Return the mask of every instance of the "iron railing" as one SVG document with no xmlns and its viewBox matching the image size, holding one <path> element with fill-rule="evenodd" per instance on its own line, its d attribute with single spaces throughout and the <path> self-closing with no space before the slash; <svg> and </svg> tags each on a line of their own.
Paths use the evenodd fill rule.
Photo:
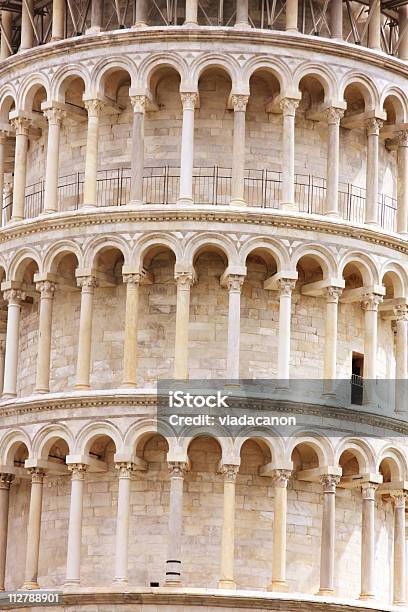
<svg viewBox="0 0 408 612">
<path fill-rule="evenodd" d="M 195 204 L 204 205 L 228 205 L 231 197 L 231 169 L 217 166 L 211 167 L 195 167 L 193 173 L 193 199 Z M 249 207 L 272 209 L 279 209 L 281 197 L 282 173 L 277 171 L 246 169 L 244 179 L 245 201 Z M 143 201 L 147 204 L 160 205 L 175 204 L 178 198 L 180 183 L 180 168 L 171 166 L 146 167 L 143 182 Z M 97 206 L 119 206 L 127 204 L 131 198 L 131 178 L 130 167 L 98 171 L 97 177 Z M 301 212 L 312 214 L 324 214 L 326 191 L 326 179 L 309 175 L 295 174 L 295 200 Z M 343 219 L 356 223 L 364 223 L 365 197 L 365 189 L 348 183 L 339 182 L 339 214 Z M 79 172 L 60 177 L 58 183 L 58 210 L 63 211 L 76 210 L 83 203 L 84 172 Z M 26 188 L 25 205 L 25 218 L 37 217 L 42 211 L 44 206 L 44 181 L 40 180 Z M 396 231 L 396 199 L 379 193 L 378 214 L 380 226 L 388 231 Z M 8 195 L 3 202 L 3 224 L 10 219 L 12 195 Z"/>
</svg>

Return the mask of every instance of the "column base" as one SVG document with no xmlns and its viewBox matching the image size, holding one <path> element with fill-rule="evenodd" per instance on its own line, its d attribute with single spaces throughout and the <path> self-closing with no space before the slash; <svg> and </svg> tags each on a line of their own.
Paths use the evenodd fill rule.
<svg viewBox="0 0 408 612">
<path fill-rule="evenodd" d="M 80 579 L 68 579 L 64 584 L 64 588 L 78 587 L 80 584 Z"/>
<path fill-rule="evenodd" d="M 140 200 L 132 200 L 127 204 L 126 203 L 125 208 L 138 208 L 144 205 L 144 202 Z"/>
<path fill-rule="evenodd" d="M 370 600 L 374 600 L 375 599 L 375 595 L 372 593 L 361 593 L 359 596 L 359 600 L 366 601 Z"/>
<path fill-rule="evenodd" d="M 400 606 L 406 606 L 407 602 L 406 598 L 404 601 L 400 600 L 393 600 L 393 605 Z"/>
<path fill-rule="evenodd" d="M 364 225 L 371 227 L 373 229 L 381 229 L 379 224 L 378 221 L 364 221 Z"/>
<path fill-rule="evenodd" d="M 115 578 L 112 583 L 115 586 L 127 586 L 128 584 L 128 579 L 126 578 Z"/>
<path fill-rule="evenodd" d="M 330 588 L 320 588 L 316 595 L 321 596 L 334 596 L 335 592 L 335 590 Z"/>
<path fill-rule="evenodd" d="M 288 583 L 284 580 L 272 580 L 272 582 L 268 585 L 267 590 L 270 592 L 288 592 L 289 588 Z"/>
<path fill-rule="evenodd" d="M 35 394 L 46 394 L 50 392 L 50 389 L 48 388 L 35 388 L 34 391 Z"/>
<path fill-rule="evenodd" d="M 249 23 L 245 22 L 240 22 L 242 23 L 236 23 L 234 24 L 234 28 L 243 29 L 251 29 L 251 27 Z"/>
<path fill-rule="evenodd" d="M 247 206 L 247 203 L 242 199 L 232 199 L 229 204 L 230 206 L 245 207 Z"/>
<path fill-rule="evenodd" d="M 51 37 L 51 42 L 56 42 L 62 40 L 63 40 L 63 38 L 58 36 L 53 36 L 55 37 Z"/>
<path fill-rule="evenodd" d="M 86 28 L 85 34 L 91 34 L 89 35 L 97 34 L 101 32 L 101 27 L 99 26 L 94 26 L 87 29 Z"/>
<path fill-rule="evenodd" d="M 183 27 L 196 28 L 198 27 L 198 23 L 196 22 L 185 22 L 181 25 L 183 25 Z"/>
<path fill-rule="evenodd" d="M 17 393 L 6 393 L 8 392 L 1 394 L 1 399 L 13 399 L 17 397 Z"/>
<path fill-rule="evenodd" d="M 145 27 L 147 27 L 147 23 L 143 22 L 137 22 L 131 26 L 131 29 L 139 29 Z"/>
<path fill-rule="evenodd" d="M 120 388 L 127 389 L 133 389 L 137 388 L 137 384 L 132 382 L 122 382 L 122 385 L 121 383 Z"/>
<path fill-rule="evenodd" d="M 290 212 L 298 212 L 298 208 L 296 204 L 293 202 L 288 202 L 284 203 L 281 203 L 279 208 L 281 209 L 279 210 Z"/>
<path fill-rule="evenodd" d="M 165 579 L 164 585 L 167 587 L 181 587 L 182 585 L 182 584 L 181 580 L 167 579 Z"/>
<path fill-rule="evenodd" d="M 93 203 L 83 203 L 83 205 L 77 210 L 92 210 L 98 207 L 97 206 L 97 205 Z"/>
<path fill-rule="evenodd" d="M 24 220 L 24 217 L 20 216 L 15 216 L 15 215 L 11 217 L 8 223 L 13 223 L 18 222 Z"/>
<path fill-rule="evenodd" d="M 340 218 L 339 213 L 336 211 L 326 211 L 328 212 L 323 212 L 323 215 L 329 217 L 333 218 L 338 219 Z"/>
<path fill-rule="evenodd" d="M 53 214 L 58 212 L 57 209 L 45 209 L 39 213 L 39 216 L 46 216 L 50 214 Z"/>
<path fill-rule="evenodd" d="M 20 590 L 32 590 L 39 589 L 39 587 L 38 583 L 34 581 L 29 581 L 31 582 L 25 582 L 21 588 Z"/>
<path fill-rule="evenodd" d="M 81 391 L 87 391 L 91 389 L 90 385 L 84 384 L 77 384 L 74 386 L 74 390 Z"/>
<path fill-rule="evenodd" d="M 194 203 L 193 198 L 181 197 L 177 200 L 177 205 L 193 205 Z"/>
<path fill-rule="evenodd" d="M 218 584 L 218 588 L 221 589 L 227 589 L 234 590 L 236 589 L 236 585 L 235 581 L 231 580 L 220 580 Z"/>
</svg>

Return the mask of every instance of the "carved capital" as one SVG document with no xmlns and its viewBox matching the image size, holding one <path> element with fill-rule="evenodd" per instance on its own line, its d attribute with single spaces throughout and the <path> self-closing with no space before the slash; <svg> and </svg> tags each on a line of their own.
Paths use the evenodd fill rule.
<svg viewBox="0 0 408 612">
<path fill-rule="evenodd" d="M 168 465 L 169 473 L 171 478 L 184 478 L 185 473 L 188 469 L 188 464 L 185 462 L 169 462 Z"/>
<path fill-rule="evenodd" d="M 408 492 L 403 490 L 397 490 L 392 492 L 390 496 L 393 502 L 395 510 L 396 509 L 405 509 L 406 504 L 406 500 L 408 496 Z"/>
<path fill-rule="evenodd" d="M 383 298 L 381 295 L 375 294 L 367 294 L 367 295 L 363 297 L 363 299 L 361 303 L 363 310 L 368 311 L 378 311 L 378 307 L 381 302 L 382 304 Z"/>
<path fill-rule="evenodd" d="M 361 491 L 363 500 L 367 500 L 374 501 L 375 497 L 375 492 L 378 488 L 378 484 L 369 482 L 368 482 L 361 484 Z"/>
<path fill-rule="evenodd" d="M 180 289 L 189 290 L 190 288 L 194 283 L 196 279 L 194 274 L 195 273 L 186 271 L 184 272 L 176 272 L 175 275 L 175 279 L 177 284 L 177 288 Z"/>
<path fill-rule="evenodd" d="M 94 276 L 79 276 L 81 277 L 77 277 L 77 286 L 81 288 L 84 292 L 88 291 L 89 292 L 93 292 L 94 290 L 98 285 L 98 279 Z"/>
<path fill-rule="evenodd" d="M 89 118 L 90 117 L 99 117 L 102 111 L 104 106 L 104 102 L 102 100 L 96 99 L 92 99 L 94 100 L 88 100 L 84 102 L 85 109 L 87 110 Z"/>
<path fill-rule="evenodd" d="M 240 293 L 243 284 L 246 276 L 234 274 L 229 274 L 226 281 L 227 282 L 227 286 L 230 293 Z"/>
<path fill-rule="evenodd" d="M 233 107 L 234 111 L 245 111 L 248 102 L 249 96 L 245 95 L 237 95 L 235 94 L 231 96 L 231 100 Z"/>
<path fill-rule="evenodd" d="M 61 125 L 61 124 L 63 120 L 66 116 L 66 112 L 61 109 L 57 108 L 51 108 L 44 111 L 44 115 L 47 119 L 49 124 L 52 125 Z"/>
<path fill-rule="evenodd" d="M 292 279 L 285 279 L 283 278 L 278 280 L 278 292 L 280 297 L 283 296 L 291 296 L 292 292 L 295 288 L 296 280 Z"/>
<path fill-rule="evenodd" d="M 56 283 L 53 282 L 48 280 L 44 280 L 36 283 L 36 290 L 41 293 L 41 298 L 48 299 L 46 298 L 50 299 L 54 297 L 54 295 L 56 288 Z"/>
<path fill-rule="evenodd" d="M 397 137 L 398 147 L 408 147 L 408 130 L 398 131 Z"/>
<path fill-rule="evenodd" d="M 371 118 L 370 118 L 366 121 L 366 125 L 367 135 L 374 135 L 378 136 L 379 135 L 379 131 L 382 127 L 383 125 L 383 121 L 377 118 L 373 117 Z"/>
<path fill-rule="evenodd" d="M 9 490 L 12 482 L 14 478 L 14 475 L 6 473 L 0 473 L 0 490 Z"/>
<path fill-rule="evenodd" d="M 9 307 L 11 305 L 20 306 L 21 302 L 25 300 L 26 296 L 25 292 L 24 292 L 20 289 L 8 289 L 3 292 L 3 297 L 4 301 L 8 302 Z"/>
<path fill-rule="evenodd" d="M 337 485 L 340 481 L 340 476 L 328 474 L 324 474 L 320 476 L 320 483 L 322 484 L 324 493 L 335 493 L 336 487 Z"/>
<path fill-rule="evenodd" d="M 337 304 L 342 293 L 342 289 L 338 287 L 333 286 L 329 286 L 324 289 L 324 294 L 327 303 L 335 303 Z"/>
<path fill-rule="evenodd" d="M 196 101 L 197 103 L 198 94 L 193 92 L 189 92 L 185 93 L 180 94 L 183 110 L 193 110 L 195 109 Z"/>
<path fill-rule="evenodd" d="M 282 488 L 286 488 L 287 486 L 288 481 L 291 475 L 291 471 L 290 470 L 278 469 L 274 469 L 271 474 L 271 477 L 273 481 L 275 487 Z"/>
<path fill-rule="evenodd" d="M 393 310 L 396 317 L 396 321 L 408 321 L 408 305 L 404 304 L 400 304 L 393 307 Z"/>
<path fill-rule="evenodd" d="M 38 467 L 31 467 L 33 468 L 28 468 L 28 472 L 30 475 L 32 484 L 42 484 L 44 479 L 45 473 L 43 469 Z"/>
<path fill-rule="evenodd" d="M 287 97 L 289 98 L 284 98 L 279 102 L 279 106 L 282 111 L 283 115 L 290 116 L 295 116 L 296 110 L 298 108 L 299 104 L 299 100 L 292 98 Z"/>
<path fill-rule="evenodd" d="M 118 478 L 121 479 L 130 479 L 135 467 L 133 463 L 129 461 L 130 462 L 121 462 L 115 463 L 115 467 L 118 471 Z"/>
<path fill-rule="evenodd" d="M 147 101 L 147 97 L 143 95 L 134 95 L 136 96 L 131 96 L 131 103 L 135 114 L 136 113 L 140 113 L 144 114 L 146 109 Z"/>
<path fill-rule="evenodd" d="M 75 463 L 73 464 L 68 464 L 68 470 L 71 472 L 72 476 L 72 480 L 84 480 L 84 475 L 88 468 L 88 464 L 79 463 Z"/>
<path fill-rule="evenodd" d="M 334 107 L 330 107 L 325 110 L 325 116 L 326 120 L 329 125 L 335 125 L 339 126 L 340 122 L 344 115 L 344 110 L 339 108 Z"/>
<path fill-rule="evenodd" d="M 31 123 L 30 119 L 29 119 L 25 117 L 17 117 L 10 120 L 11 125 L 15 128 L 16 136 L 28 136 Z"/>
<path fill-rule="evenodd" d="M 239 469 L 239 465 L 231 464 L 226 464 L 222 465 L 221 470 L 220 470 L 224 477 L 224 481 L 229 482 L 235 482 Z"/>
</svg>

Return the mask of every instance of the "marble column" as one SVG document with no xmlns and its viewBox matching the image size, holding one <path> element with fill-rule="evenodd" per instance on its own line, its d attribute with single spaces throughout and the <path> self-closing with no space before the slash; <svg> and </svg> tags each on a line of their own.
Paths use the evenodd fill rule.
<svg viewBox="0 0 408 612">
<path fill-rule="evenodd" d="M 130 462 L 122 462 L 114 464 L 118 472 L 118 491 L 117 512 L 116 533 L 115 556 L 115 574 L 114 583 L 121 584 L 127 584 L 128 580 L 128 567 L 129 535 L 130 503 L 131 482 L 134 465 Z"/>
<path fill-rule="evenodd" d="M 40 544 L 42 501 L 44 472 L 39 468 L 34 467 L 27 470 L 31 476 L 31 489 L 29 513 L 28 519 L 27 534 L 26 559 L 24 584 L 22 588 L 26 590 L 39 588 L 38 581 L 38 567 Z"/>
<path fill-rule="evenodd" d="M 46 162 L 45 182 L 44 203 L 44 213 L 48 213 L 57 212 L 58 208 L 58 185 L 59 161 L 60 139 L 60 130 L 62 121 L 66 113 L 56 108 L 51 108 L 43 112 L 48 120 L 48 138 Z"/>
<path fill-rule="evenodd" d="M 398 51 L 398 57 L 403 60 L 408 60 L 408 5 L 398 7 L 398 23 L 399 37 L 402 33 L 402 38 L 399 42 Z"/>
<path fill-rule="evenodd" d="M 185 19 L 184 26 L 194 27 L 198 25 L 198 0 L 186 0 L 185 9 Z"/>
<path fill-rule="evenodd" d="M 319 595 L 334 595 L 334 569 L 335 547 L 335 496 L 336 486 L 341 478 L 337 476 L 326 474 L 321 476 L 320 481 L 323 487 L 323 502 L 322 525 L 321 548 L 320 577 L 320 582 Z"/>
<path fill-rule="evenodd" d="M 191 287 L 194 281 L 194 274 L 190 272 L 175 273 L 177 288 L 176 321 L 175 338 L 174 376 L 175 379 L 187 380 L 189 376 L 188 371 L 188 344 L 189 328 L 190 306 L 190 293 Z"/>
<path fill-rule="evenodd" d="M 329 4 L 330 16 L 330 22 L 331 38 L 338 40 L 343 40 L 343 0 L 331 0 Z"/>
<path fill-rule="evenodd" d="M 408 131 L 401 131 L 398 135 L 398 141 L 397 160 L 398 164 L 397 185 L 397 225 L 396 229 L 397 233 L 408 234 Z M 408 29 L 407 31 L 407 41 L 408 39 Z"/>
<path fill-rule="evenodd" d="M 219 588 L 228 589 L 235 589 L 236 585 L 234 579 L 234 559 L 235 537 L 235 487 L 237 474 L 240 466 L 231 464 L 226 464 L 222 466 L 222 472 L 224 479 L 223 521 L 222 527 L 221 554 L 220 573 Z"/>
<path fill-rule="evenodd" d="M 3 60 L 12 55 L 11 43 L 12 37 L 13 17 L 13 13 L 11 11 L 3 10 L 0 12 L 1 18 L 1 24 L 2 32 L 1 36 L 0 53 L 0 60 Z"/>
<path fill-rule="evenodd" d="M 6 219 L 3 219 L 3 215 L 4 213 L 3 209 L 4 199 L 4 190 L 5 192 L 4 186 L 5 165 L 6 153 L 7 137 L 0 129 L 0 227 L 6 224 Z"/>
<path fill-rule="evenodd" d="M 16 138 L 15 147 L 14 178 L 13 190 L 12 221 L 19 221 L 24 218 L 25 198 L 26 177 L 27 169 L 27 160 L 28 140 L 30 121 L 26 118 L 22 117 L 18 117 L 11 120 L 11 123 L 15 129 Z"/>
<path fill-rule="evenodd" d="M 282 186 L 281 203 L 283 207 L 295 208 L 295 115 L 299 102 L 298 100 L 290 98 L 283 98 L 280 102 L 280 107 L 282 111 L 283 119 L 282 161 Z"/>
<path fill-rule="evenodd" d="M 378 485 L 368 482 L 363 484 L 361 488 L 362 496 L 362 513 L 361 536 L 361 587 L 360 600 L 375 599 L 375 492 Z"/>
<path fill-rule="evenodd" d="M 64 38 L 65 10 L 65 0 L 53 0 L 52 7 L 52 32 L 51 41 L 56 41 L 60 40 Z"/>
<path fill-rule="evenodd" d="M 0 335 L 0 398 L 3 392 L 4 376 L 5 354 L 6 346 L 6 342 L 5 335 Z"/>
<path fill-rule="evenodd" d="M 193 178 L 194 156 L 194 110 L 198 95 L 197 93 L 189 92 L 189 93 L 180 93 L 183 110 L 181 145 L 180 178 L 180 186 L 179 203 L 184 204 L 193 204 Z"/>
<path fill-rule="evenodd" d="M 369 0 L 369 16 L 370 20 L 368 28 L 368 47 L 377 50 L 381 50 L 381 0 Z"/>
<path fill-rule="evenodd" d="M 99 120 L 104 105 L 101 100 L 95 99 L 93 100 L 88 100 L 84 102 L 85 107 L 88 113 L 88 124 L 85 163 L 84 188 L 84 193 L 83 206 L 97 206 L 97 179 L 98 157 L 99 129 Z"/>
<path fill-rule="evenodd" d="M 342 292 L 341 288 L 333 286 L 325 287 L 324 294 L 326 302 L 325 334 L 324 357 L 323 378 L 324 394 L 334 394 L 334 389 L 335 381 L 337 373 L 337 344 L 338 322 L 338 308 L 339 298 Z"/>
<path fill-rule="evenodd" d="M 241 291 L 245 277 L 241 275 L 232 274 L 227 277 L 227 284 L 229 295 L 228 322 L 227 357 L 227 379 L 231 380 L 235 380 L 239 379 L 240 354 L 240 313 Z"/>
<path fill-rule="evenodd" d="M 236 14 L 234 27 L 239 28 L 244 28 L 246 29 L 250 27 L 249 23 L 249 19 L 248 0 L 236 0 Z"/>
<path fill-rule="evenodd" d="M 407 600 L 406 585 L 407 576 L 406 571 L 405 525 L 406 521 L 405 511 L 407 491 L 394 491 L 391 496 L 394 506 L 394 548 L 393 571 L 393 604 L 400 605 L 406 604 Z"/>
<path fill-rule="evenodd" d="M 364 318 L 364 377 L 365 381 L 375 381 L 377 377 L 377 330 L 378 306 L 383 300 L 382 296 L 375 294 L 367 294 L 362 301 L 362 307 L 365 313 Z"/>
<path fill-rule="evenodd" d="M 6 562 L 7 552 L 8 528 L 9 504 L 9 496 L 10 486 L 14 476 L 7 473 L 0 473 L 0 591 L 4 591 L 5 589 Z"/>
<path fill-rule="evenodd" d="M 145 27 L 147 24 L 148 1 L 148 0 L 136 0 L 136 7 L 135 22 L 133 27 Z"/>
<path fill-rule="evenodd" d="M 52 315 L 54 295 L 56 287 L 55 283 L 48 280 L 44 280 L 36 283 L 36 289 L 40 294 L 39 319 L 36 379 L 35 391 L 38 393 L 45 393 L 49 392 L 50 371 L 51 344 L 52 334 Z"/>
<path fill-rule="evenodd" d="M 76 381 L 75 390 L 90 390 L 91 351 L 92 343 L 92 331 L 93 303 L 94 291 L 98 284 L 97 280 L 94 276 L 77 277 L 77 283 L 81 290 L 81 301 L 77 360 Z"/>
<path fill-rule="evenodd" d="M 17 376 L 19 348 L 19 333 L 21 309 L 21 303 L 25 298 L 25 293 L 18 289 L 9 289 L 3 292 L 3 298 L 8 304 L 5 360 L 4 371 L 3 398 L 9 398 L 16 397 L 17 393 Z"/>
<path fill-rule="evenodd" d="M 291 301 L 292 292 L 295 287 L 296 281 L 291 279 L 280 279 L 278 292 L 279 294 L 279 308 L 278 353 L 277 380 L 281 381 L 281 385 L 287 386 L 290 376 L 290 354 L 291 322 Z"/>
<path fill-rule="evenodd" d="M 82 533 L 83 498 L 84 490 L 85 472 L 88 467 L 86 464 L 79 463 L 67 465 L 72 474 L 71 479 L 71 491 L 69 521 L 67 555 L 66 579 L 65 584 L 69 586 L 79 585 L 80 581 L 80 565 L 81 555 Z"/>
<path fill-rule="evenodd" d="M 34 7 L 34 0 L 25 0 L 22 2 L 21 25 L 21 34 L 20 51 L 29 49 L 33 47 L 34 37 L 34 33 L 30 17 L 30 12 L 32 16 L 34 13 L 33 9 Z"/>
<path fill-rule="evenodd" d="M 123 281 L 126 286 L 126 299 L 125 322 L 124 345 L 124 355 L 123 376 L 122 387 L 127 388 L 136 388 L 137 384 L 137 343 L 138 321 L 140 274 L 136 273 L 134 274 L 123 274 Z"/>
<path fill-rule="evenodd" d="M 395 383 L 395 412 L 400 413 L 408 413 L 407 398 L 406 394 L 408 374 L 408 305 L 402 304 L 393 308 L 396 319 L 394 323 L 395 337 L 395 360 L 396 364 Z"/>
<path fill-rule="evenodd" d="M 104 0 L 92 0 L 91 5 L 91 28 L 86 33 L 98 33 L 102 28 L 103 22 L 103 18 Z"/>
<path fill-rule="evenodd" d="M 131 201 L 135 204 L 143 204 L 143 187 L 144 165 L 144 128 L 145 110 L 147 102 L 146 96 L 140 95 L 130 97 L 133 108 L 132 148 L 131 167 Z"/>
<path fill-rule="evenodd" d="M 339 199 L 338 195 L 339 185 L 339 137 L 340 121 L 344 114 L 344 110 L 330 106 L 325 113 L 328 126 L 327 155 L 326 188 L 326 197 L 324 214 L 336 217 L 339 217 Z"/>
<path fill-rule="evenodd" d="M 268 588 L 269 591 L 284 592 L 288 590 L 288 586 L 286 580 L 286 536 L 287 514 L 287 485 L 291 472 L 288 470 L 282 470 L 278 469 L 273 471 L 272 478 L 274 485 L 274 507 L 273 530 L 273 550 L 272 581 Z"/>
<path fill-rule="evenodd" d="M 365 217 L 365 223 L 377 225 L 379 220 L 378 215 L 379 167 L 379 156 L 378 152 L 379 146 L 379 131 L 383 125 L 382 121 L 376 118 L 369 118 L 366 123 L 367 133 L 367 155 L 366 178 L 366 194 Z"/>
<path fill-rule="evenodd" d="M 298 32 L 298 0 L 286 0 L 286 24 L 285 29 L 289 32 Z"/>
<path fill-rule="evenodd" d="M 181 540 L 182 536 L 183 502 L 183 493 L 184 477 L 188 465 L 184 462 L 169 462 L 170 482 L 170 497 L 169 510 L 168 533 L 168 554 L 166 564 L 166 577 L 165 582 L 166 586 L 181 586 L 182 552 Z"/>
<path fill-rule="evenodd" d="M 232 95 L 232 101 L 234 112 L 233 147 L 232 169 L 231 188 L 231 205 L 236 205 L 240 206 L 245 205 L 244 187 L 245 165 L 245 156 L 246 108 L 248 100 L 248 96 L 242 95 Z"/>
</svg>

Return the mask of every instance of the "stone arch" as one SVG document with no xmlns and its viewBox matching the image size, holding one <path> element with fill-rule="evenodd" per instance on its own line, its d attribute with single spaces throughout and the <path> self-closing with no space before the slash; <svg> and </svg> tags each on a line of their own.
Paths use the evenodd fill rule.
<svg viewBox="0 0 408 612">
<path fill-rule="evenodd" d="M 261 71 L 269 73 L 278 80 L 280 87 L 280 94 L 285 95 L 295 90 L 291 73 L 287 64 L 279 58 L 275 57 L 274 58 L 261 56 L 259 57 L 251 58 L 244 66 L 242 73 L 242 81 L 243 87 L 249 91 L 249 86 L 251 78 L 256 72 Z"/>
<path fill-rule="evenodd" d="M 232 87 L 232 92 L 239 93 L 249 93 L 249 90 L 243 91 L 241 75 L 241 69 L 237 61 L 233 58 L 216 53 L 201 56 L 193 62 L 190 68 L 190 82 L 192 86 L 192 91 L 197 91 L 200 78 L 203 72 L 212 68 L 218 68 L 227 74 L 231 81 Z"/>
<path fill-rule="evenodd" d="M 179 75 L 181 83 L 180 87 L 189 81 L 188 79 L 189 69 L 184 59 L 175 54 L 169 53 L 161 53 L 149 57 L 140 64 L 139 73 L 135 93 L 145 95 L 151 94 L 154 95 L 152 88 L 153 77 L 158 71 L 166 68 L 173 69 Z"/>
<path fill-rule="evenodd" d="M 0 442 L 0 465 L 4 465 L 13 466 L 14 456 L 16 451 L 20 445 L 24 445 L 26 448 L 30 458 L 32 455 L 32 445 L 31 440 L 27 432 L 22 429 L 17 429 L 8 432 L 2 439 Z"/>
<path fill-rule="evenodd" d="M 33 447 L 33 456 L 37 459 L 47 459 L 50 450 L 54 443 L 59 440 L 63 440 L 67 445 L 71 454 L 74 444 L 73 436 L 69 428 L 65 425 L 61 423 L 57 424 L 52 424 L 39 430 L 34 437 L 32 445 Z"/>
<path fill-rule="evenodd" d="M 391 444 L 387 444 L 380 452 L 376 460 L 376 471 L 380 472 L 381 463 L 385 460 L 387 460 L 391 478 L 391 480 L 407 480 L 408 476 L 408 471 L 407 460 L 402 450 Z"/>
<path fill-rule="evenodd" d="M 158 233 L 142 237 L 136 244 L 131 255 L 131 263 L 133 268 L 137 271 L 141 271 L 146 254 L 151 249 L 157 247 L 163 247 L 169 249 L 175 257 L 177 264 L 182 262 L 182 251 L 179 243 L 175 237 L 166 234 Z"/>
<path fill-rule="evenodd" d="M 273 465 L 280 467 L 285 463 L 285 450 L 284 439 L 277 433 L 274 435 L 265 435 L 265 432 L 249 429 L 238 432 L 234 442 L 234 452 L 236 456 L 240 456 L 241 450 L 246 441 L 251 440 L 260 440 L 263 442 L 270 452 Z"/>
<path fill-rule="evenodd" d="M 380 105 L 387 113 L 387 123 L 404 123 L 407 121 L 408 113 L 408 98 L 404 91 L 403 91 L 397 87 L 388 85 L 381 94 Z M 395 116 L 392 121 L 388 114 L 386 106 L 387 100 L 392 107 Z"/>
<path fill-rule="evenodd" d="M 234 447 L 232 439 L 228 434 L 221 426 L 218 425 L 213 428 L 209 429 L 198 427 L 196 431 L 194 427 L 187 428 L 179 439 L 180 455 L 185 457 L 188 461 L 188 450 L 192 442 L 196 439 L 202 437 L 209 437 L 215 440 L 219 444 L 221 451 L 221 462 L 225 464 L 239 464 L 240 462 L 239 453 L 238 457 L 234 451 Z"/>
<path fill-rule="evenodd" d="M 44 88 L 46 95 L 46 99 L 50 101 L 50 83 L 44 74 L 40 73 L 30 74 L 22 83 L 18 92 L 18 98 L 17 105 L 18 109 L 28 112 L 32 111 L 32 108 L 34 97 L 41 88 Z"/>
<path fill-rule="evenodd" d="M 162 435 L 167 441 L 167 436 L 172 437 L 174 433 L 166 421 L 160 424 L 160 426 L 167 433 L 162 433 L 158 431 L 158 427 L 156 419 L 142 419 L 142 420 L 131 425 L 126 431 L 123 436 L 123 451 L 131 451 L 135 449 L 143 438 L 148 435 Z"/>
<path fill-rule="evenodd" d="M 322 87 L 324 91 L 324 103 L 328 105 L 334 105 L 339 102 L 340 99 L 337 79 L 332 69 L 326 64 L 316 64 L 306 61 L 295 69 L 293 77 L 293 85 L 295 90 L 299 90 L 300 83 L 303 78 L 310 77 L 316 79 Z"/>
<path fill-rule="evenodd" d="M 105 58 L 99 61 L 93 69 L 91 76 L 91 91 L 97 94 L 101 93 L 101 94 L 105 93 L 106 88 L 106 84 L 105 80 L 114 72 L 123 71 L 127 73 L 130 79 L 130 88 L 135 83 L 137 68 L 131 58 L 125 55 L 111 57 L 108 61 Z"/>
<path fill-rule="evenodd" d="M 287 249 L 277 240 L 271 239 L 267 237 L 255 237 L 246 241 L 239 250 L 239 264 L 245 267 L 248 256 L 255 250 L 263 250 L 267 253 L 270 253 L 277 263 L 277 271 L 279 272 L 283 270 L 288 271 L 291 267 L 290 258 Z"/>
<path fill-rule="evenodd" d="M 130 249 L 127 242 L 119 236 L 113 235 L 109 236 L 98 237 L 90 241 L 87 245 L 84 251 L 84 266 L 87 268 L 92 268 L 95 264 L 99 253 L 103 250 L 110 248 L 119 250 L 123 254 L 125 266 L 129 264 L 131 259 Z"/>
<path fill-rule="evenodd" d="M 408 297 L 408 276 L 406 271 L 399 263 L 389 262 L 381 269 L 379 277 L 382 284 L 384 284 L 384 278 L 387 274 L 392 284 L 393 288 L 394 297 Z"/>
<path fill-rule="evenodd" d="M 67 255 L 71 254 L 75 256 L 77 260 L 79 269 L 84 266 L 82 252 L 79 246 L 75 241 L 65 240 L 51 246 L 44 256 L 43 269 L 44 273 L 55 272 L 62 258 Z"/>
<path fill-rule="evenodd" d="M 373 110 L 380 110 L 380 98 L 377 86 L 368 76 L 352 71 L 354 72 L 347 73 L 339 83 L 339 91 L 340 99 L 344 99 L 345 92 L 348 86 L 353 85 L 357 88 L 363 97 L 366 111 Z"/>
<path fill-rule="evenodd" d="M 52 85 L 52 99 L 61 102 L 65 102 L 66 89 L 70 82 L 78 77 L 83 83 L 85 92 L 91 92 L 91 77 L 83 65 L 77 64 L 72 64 L 67 66 L 63 66 L 58 70 L 56 72 L 53 78 Z"/>
<path fill-rule="evenodd" d="M 225 235 L 219 234 L 204 233 L 206 234 L 200 234 L 195 236 L 188 241 L 185 248 L 184 257 L 185 265 L 192 266 L 197 253 L 204 248 L 210 247 L 214 247 L 220 250 L 225 255 L 228 266 L 239 265 L 239 259 L 235 244 L 228 238 Z"/>
<path fill-rule="evenodd" d="M 121 433 L 116 425 L 108 421 L 101 421 L 99 422 L 89 423 L 79 431 L 74 444 L 74 454 L 87 455 L 93 443 L 99 438 L 105 436 L 111 439 L 115 446 L 116 451 L 122 447 L 123 441 Z"/>
<path fill-rule="evenodd" d="M 335 464 L 338 465 L 342 454 L 347 451 L 348 451 L 354 455 L 358 463 L 360 474 L 375 472 L 376 466 L 375 455 L 375 451 L 367 441 L 357 438 L 347 437 L 340 440 L 335 450 Z"/>
<path fill-rule="evenodd" d="M 291 268 L 295 269 L 301 258 L 307 256 L 312 258 L 317 261 L 322 269 L 324 278 L 338 277 L 338 265 L 331 251 L 323 246 L 312 244 L 304 244 L 294 249 L 291 259 Z"/>
<path fill-rule="evenodd" d="M 9 119 L 9 113 L 13 104 L 16 108 L 17 104 L 17 95 L 15 89 L 11 83 L 9 83 L 0 88 L 0 119 L 7 123 Z"/>
<path fill-rule="evenodd" d="M 304 445 L 310 447 L 317 455 L 319 467 L 328 466 L 334 466 L 334 451 L 331 443 L 329 439 L 319 433 L 311 431 L 306 432 L 297 432 L 287 440 L 286 451 L 286 457 L 287 461 L 291 461 L 293 451 L 300 445 Z"/>
<path fill-rule="evenodd" d="M 369 286 L 375 284 L 379 284 L 379 273 L 376 264 L 370 257 L 363 253 L 356 251 L 348 253 L 341 258 L 338 268 L 339 272 L 339 276 L 343 276 L 346 265 L 352 263 L 357 267 L 362 277 L 364 286 Z"/>
<path fill-rule="evenodd" d="M 19 252 L 10 263 L 9 272 L 9 276 L 8 280 L 15 281 L 19 281 L 24 273 L 24 271 L 29 262 L 32 261 L 37 265 L 39 274 L 43 272 L 42 263 L 40 256 L 35 250 L 29 247 L 26 247 Z"/>
</svg>

